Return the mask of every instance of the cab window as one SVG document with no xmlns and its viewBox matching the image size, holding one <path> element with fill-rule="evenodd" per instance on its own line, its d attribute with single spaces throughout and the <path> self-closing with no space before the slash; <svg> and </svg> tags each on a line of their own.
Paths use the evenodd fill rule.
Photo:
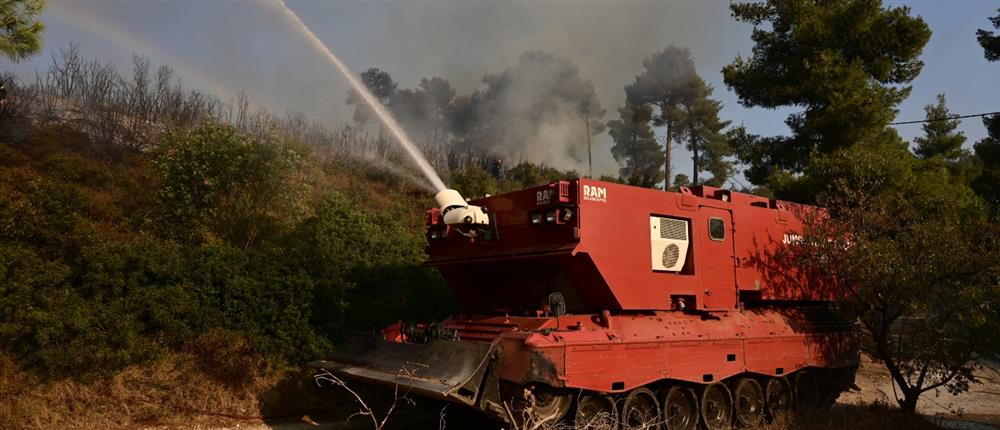
<svg viewBox="0 0 1000 430">
<path fill-rule="evenodd" d="M 714 217 L 709 219 L 709 233 L 710 239 L 717 241 L 724 241 L 726 237 L 725 221 L 721 218 Z"/>
</svg>

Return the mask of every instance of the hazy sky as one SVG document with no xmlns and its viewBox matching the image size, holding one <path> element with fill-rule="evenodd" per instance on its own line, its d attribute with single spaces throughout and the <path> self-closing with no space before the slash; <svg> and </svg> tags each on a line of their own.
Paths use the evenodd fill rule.
<svg viewBox="0 0 1000 430">
<path fill-rule="evenodd" d="M 330 48 L 357 72 L 373 66 L 389 71 L 401 87 L 414 88 L 422 77 L 440 76 L 449 80 L 462 93 L 481 87 L 481 76 L 513 66 L 522 52 L 537 49 L 552 52 L 580 64 L 582 76 L 593 81 L 610 120 L 624 100 L 623 87 L 640 72 L 642 57 L 671 44 L 691 49 L 699 73 L 716 88 L 716 95 L 724 102 L 723 117 L 763 135 L 787 132 L 783 121 L 788 112 L 743 108 L 723 83 L 720 70 L 737 55 L 751 52 L 750 27 L 732 20 L 727 1 L 529 2 L 393 1 L 379 2 L 289 1 L 292 7 Z M 0 69 L 12 69 L 24 78 L 49 64 L 51 53 L 74 42 L 84 56 L 127 67 L 133 53 L 144 55 L 155 64 L 168 64 L 175 68 L 186 85 L 208 90 L 225 98 L 242 89 L 248 92 L 252 101 L 277 112 L 302 111 L 317 120 L 334 126 L 350 119 L 351 108 L 344 103 L 347 86 L 284 19 L 274 3 L 235 1 L 52 1 L 43 19 L 48 26 L 45 53 L 29 62 L 14 65 L 0 61 Z M 946 93 L 951 111 L 963 114 L 1000 111 L 1000 63 L 987 63 L 973 33 L 978 28 L 985 28 L 1000 6 L 999 0 L 886 2 L 893 5 L 906 4 L 927 21 L 934 35 L 923 52 L 924 70 L 914 83 L 912 96 L 902 105 L 898 120 L 923 119 L 923 106 L 934 101 L 937 93 Z M 605 133 L 595 141 L 595 173 L 613 173 L 617 168 L 610 154 L 610 140 Z M 960 125 L 971 143 L 986 135 L 980 119 L 966 120 Z M 690 173 L 690 156 L 682 152 L 674 162 L 676 171 Z M 919 125 L 899 126 L 900 134 L 908 139 L 922 132 Z"/>
</svg>

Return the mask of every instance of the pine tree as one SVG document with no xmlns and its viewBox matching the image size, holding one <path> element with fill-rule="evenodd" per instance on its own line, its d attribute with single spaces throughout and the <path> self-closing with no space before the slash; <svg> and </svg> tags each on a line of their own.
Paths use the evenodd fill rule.
<svg viewBox="0 0 1000 430">
<path fill-rule="evenodd" d="M 737 94 L 742 105 L 770 109 L 785 107 L 803 108 L 787 117 L 786 123 L 792 131 L 790 136 L 763 137 L 742 133 L 742 138 L 734 143 L 743 163 L 749 166 L 745 176 L 756 184 L 769 184 L 779 197 L 816 195 L 814 191 L 801 189 L 802 182 L 787 178 L 796 178 L 816 155 L 830 154 L 858 143 L 881 146 L 894 137 L 886 129 L 896 113 L 896 108 L 910 93 L 909 83 L 915 79 L 924 64 L 918 59 L 932 32 L 920 17 L 911 17 L 908 7 L 883 7 L 882 2 L 874 0 L 768 0 L 761 2 L 737 2 L 730 6 L 736 20 L 754 25 L 752 36 L 755 45 L 750 58 L 738 57 L 723 69 L 724 82 Z"/>
<path fill-rule="evenodd" d="M 994 32 L 981 29 L 977 30 L 977 40 L 983 48 L 985 58 L 989 61 L 1000 61 L 1000 34 L 995 34 Z M 1000 29 L 1000 14 L 989 19 L 995 28 Z"/>
<path fill-rule="evenodd" d="M 647 104 L 658 108 L 658 113 L 651 118 L 654 126 L 665 127 L 663 163 L 664 169 L 664 189 L 670 189 L 672 150 L 674 142 L 686 141 L 686 146 L 692 153 L 693 185 L 700 184 L 699 172 L 708 171 L 713 174 L 712 184 L 723 184 L 732 173 L 732 164 L 724 158 L 732 155 L 728 140 L 721 130 L 730 124 L 720 120 L 718 116 L 722 106 L 719 101 L 711 99 L 713 88 L 697 75 L 690 52 L 686 49 L 671 46 L 653 54 L 643 61 L 644 70 L 626 89 L 627 100 L 633 104 Z"/>
<path fill-rule="evenodd" d="M 0 0 L 0 54 L 16 62 L 27 58 L 41 51 L 42 47 L 42 33 L 44 26 L 37 18 L 42 12 L 46 4 L 45 0 Z"/>
<path fill-rule="evenodd" d="M 670 182 L 673 144 L 680 139 L 683 133 L 680 126 L 684 113 L 681 105 L 686 87 L 696 74 L 691 54 L 687 49 L 673 46 L 668 47 L 649 56 L 643 62 L 643 72 L 635 78 L 634 82 L 625 88 L 628 103 L 636 105 L 652 105 L 658 109 L 658 114 L 651 118 L 655 126 L 665 128 L 664 136 L 663 173 L 665 190 L 669 188 Z"/>
<path fill-rule="evenodd" d="M 681 103 L 683 111 L 680 122 L 680 129 L 687 141 L 687 148 L 692 152 L 693 168 L 692 184 L 697 185 L 703 183 L 714 186 L 720 186 L 726 182 L 733 171 L 732 163 L 727 158 L 733 154 L 728 138 L 722 131 L 731 122 L 720 120 L 719 113 L 722 107 L 722 103 L 711 98 L 713 88 L 695 75 L 686 84 Z M 708 180 L 701 180 L 698 173 L 703 171 L 711 172 L 713 176 Z"/>
<path fill-rule="evenodd" d="M 925 106 L 926 118 L 927 122 L 922 126 L 925 135 L 914 139 L 916 146 L 914 152 L 924 160 L 939 156 L 948 161 L 958 160 L 962 155 L 962 146 L 967 139 L 962 132 L 956 131 L 961 121 L 950 118 L 944 94 L 938 94 L 937 103 Z"/>
<path fill-rule="evenodd" d="M 630 184 L 651 188 L 656 186 L 663 178 L 661 167 L 663 163 L 663 153 L 652 130 L 649 125 L 653 116 L 652 108 L 648 105 L 639 105 L 627 104 L 623 107 L 618 109 L 621 119 L 610 121 L 607 125 L 611 136 L 615 143 L 611 150 L 614 158 L 625 166 L 620 169 L 620 176 Z"/>
<path fill-rule="evenodd" d="M 975 153 L 983 165 L 983 169 L 979 177 L 972 182 L 972 186 L 975 191 L 992 205 L 995 215 L 1000 214 L 1000 114 L 982 118 L 989 135 L 976 143 L 974 147 Z M 978 40 L 983 48 L 986 59 L 991 62 L 1000 61 L 1000 35 L 980 29 L 976 32 Z M 1000 14 L 989 19 L 995 28 L 1000 29 Z"/>
<path fill-rule="evenodd" d="M 974 146 L 975 154 L 982 161 L 983 169 L 979 176 L 971 184 L 976 193 L 992 205 L 995 215 L 1000 214 L 1000 114 L 989 117 L 983 118 L 983 122 L 987 129 L 988 136 L 977 142 Z"/>
</svg>

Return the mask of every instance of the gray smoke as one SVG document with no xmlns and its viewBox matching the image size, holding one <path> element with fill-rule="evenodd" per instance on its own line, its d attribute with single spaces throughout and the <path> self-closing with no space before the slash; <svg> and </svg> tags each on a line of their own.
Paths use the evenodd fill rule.
<svg viewBox="0 0 1000 430">
<path fill-rule="evenodd" d="M 735 56 L 738 48 L 750 47 L 745 26 L 737 26 L 729 16 L 727 2 L 497 2 L 294 2 L 290 4 L 316 32 L 357 74 L 371 66 L 389 71 L 401 88 L 417 88 L 421 79 L 437 76 L 448 80 L 459 95 L 488 89 L 482 78 L 516 67 L 522 53 L 540 50 L 564 58 L 579 67 L 579 77 L 591 82 L 608 121 L 624 100 L 623 87 L 640 72 L 642 57 L 671 44 L 691 49 L 700 73 L 718 88 L 723 88 L 718 70 Z M 266 104 L 271 111 L 299 110 L 332 127 L 350 122 L 354 107 L 344 104 L 347 85 L 322 62 L 270 5 L 233 2 L 59 3 L 62 13 L 51 22 L 47 43 L 51 49 L 76 40 L 85 57 L 95 56 L 125 65 L 134 51 L 151 57 L 152 62 L 174 64 L 185 80 L 184 69 L 196 69 L 206 80 L 246 91 L 253 102 Z M 522 143 L 512 139 L 489 143 L 513 157 L 586 171 L 579 149 L 583 137 L 574 117 L 561 106 Z M 615 173 L 618 167 L 610 155 L 610 140 L 605 132 L 594 139 L 595 174 Z M 100 25 L 76 23 L 73 16 L 83 14 L 99 19 Z M 117 45 L 121 59 L 111 58 L 118 54 L 107 46 Z M 747 40 L 740 46 L 733 46 L 733 39 Z M 168 52 L 170 58 L 159 58 L 156 52 Z M 108 35 L 111 28 L 122 36 Z"/>
<path fill-rule="evenodd" d="M 731 25 L 724 2 L 682 2 L 534 3 L 422 3 L 415 4 L 382 4 L 375 6 L 355 6 L 371 13 L 384 13 L 384 19 L 371 39 L 361 39 L 365 47 L 377 57 L 370 65 L 390 72 L 401 87 L 413 87 L 420 78 L 439 76 L 448 80 L 460 94 L 488 90 L 483 78 L 516 67 L 521 56 L 528 51 L 545 51 L 566 59 L 579 67 L 580 77 L 591 82 L 602 107 L 610 113 L 602 119 L 607 120 L 624 101 L 623 87 L 640 72 L 643 57 L 670 44 L 689 47 L 700 64 L 709 64 L 698 71 L 716 76 L 721 65 L 733 59 L 733 53 L 723 49 L 720 29 Z M 585 145 L 582 122 L 564 105 L 540 119 L 537 127 L 524 127 L 501 113 L 494 113 L 498 123 L 515 135 L 508 139 L 477 142 L 479 146 L 498 150 L 513 158 L 586 171 Z M 550 88 L 550 80 L 521 79 L 507 106 L 507 113 L 529 111 L 525 95 L 543 93 Z M 604 132 L 594 138 L 595 174 L 614 173 L 618 167 L 610 155 L 610 138 Z"/>
</svg>

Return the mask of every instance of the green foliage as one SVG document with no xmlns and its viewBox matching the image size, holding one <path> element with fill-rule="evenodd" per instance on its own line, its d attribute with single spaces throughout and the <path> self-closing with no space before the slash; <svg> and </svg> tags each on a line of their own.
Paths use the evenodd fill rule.
<svg viewBox="0 0 1000 430">
<path fill-rule="evenodd" d="M 993 208 L 994 216 L 1000 219 L 1000 114 L 982 118 L 987 130 L 987 136 L 974 145 L 976 157 L 983 163 L 983 169 L 979 176 L 973 180 L 972 185 L 976 192 L 986 200 Z M 977 38 L 984 50 L 985 57 L 989 61 L 1000 61 L 1000 35 L 996 35 L 991 31 L 980 29 L 977 33 Z M 1000 29 L 1000 14 L 989 19 L 995 28 Z"/>
<path fill-rule="evenodd" d="M 441 318 L 456 306 L 448 288 L 434 271 L 420 266 L 424 259 L 423 248 L 426 244 L 424 237 L 405 228 L 389 215 L 364 211 L 350 204 L 339 195 L 331 194 L 322 199 L 316 206 L 315 214 L 302 222 L 288 242 L 290 256 L 317 282 L 314 290 L 312 324 L 322 332 L 336 338 L 348 331 L 381 327 L 398 319 Z"/>
<path fill-rule="evenodd" d="M 42 33 L 45 27 L 37 18 L 42 12 L 46 5 L 45 0 L 0 0 L 0 53 L 15 62 L 25 59 L 41 51 L 42 47 Z"/>
<path fill-rule="evenodd" d="M 926 109 L 929 122 L 924 126 L 925 136 L 916 139 L 916 157 L 888 124 L 922 66 L 918 58 L 931 33 L 922 19 L 910 17 L 907 7 L 884 8 L 878 0 L 816 2 L 807 0 L 772 0 L 731 5 L 735 19 L 755 25 L 753 57 L 739 58 L 723 69 L 724 78 L 745 106 L 772 108 L 800 105 L 804 110 L 787 118 L 792 136 L 758 137 L 738 128 L 728 133 L 741 161 L 750 165 L 746 175 L 755 184 L 765 184 L 781 198 L 821 204 L 828 212 L 807 217 L 802 244 L 777 251 L 790 264 L 832 280 L 842 294 L 842 309 L 863 325 L 871 339 L 869 352 L 884 364 L 902 393 L 901 407 L 912 414 L 922 393 L 942 387 L 956 393 L 969 389 L 976 354 L 995 355 L 998 350 L 1000 291 L 996 285 L 1000 269 L 1000 227 L 987 218 L 981 201 L 967 184 L 978 174 L 979 161 L 961 148 L 964 138 L 950 119 L 943 96 Z M 981 151 L 989 157 L 989 142 Z"/>
<path fill-rule="evenodd" d="M 422 266 L 424 238 L 412 221 L 396 214 L 419 212 L 424 200 L 398 192 L 396 207 L 375 211 L 355 202 L 371 203 L 371 198 L 350 201 L 331 190 L 314 194 L 315 184 L 330 183 L 328 175 L 357 173 L 329 173 L 310 165 L 312 158 L 280 142 L 241 135 L 226 126 L 208 124 L 193 130 L 173 133 L 160 147 L 131 161 L 103 161 L 62 134 L 39 130 L 44 139 L 16 146 L 0 144 L 0 320 L 0 350 L 14 354 L 21 364 L 49 377 L 101 374 L 155 358 L 169 349 L 188 349 L 192 340 L 219 332 L 265 356 L 272 367 L 320 358 L 346 331 L 375 329 L 398 318 L 426 319 L 443 317 L 456 306 L 450 292 L 436 273 Z M 352 183 L 348 189 L 365 188 L 365 184 Z"/>
<path fill-rule="evenodd" d="M 983 164 L 982 172 L 971 184 L 974 190 L 993 207 L 995 213 L 1000 213 L 1000 114 L 982 119 L 989 135 L 976 143 L 974 147 L 976 156 Z"/>
<path fill-rule="evenodd" d="M 916 144 L 915 153 L 922 159 L 928 159 L 939 156 L 946 160 L 956 160 L 961 156 L 962 146 L 966 140 L 963 132 L 955 132 L 960 122 L 951 118 L 946 103 L 944 94 L 938 94 L 937 103 L 925 106 L 926 117 L 928 121 L 922 125 L 925 136 L 913 139 Z"/>
<path fill-rule="evenodd" d="M 830 154 L 860 142 L 886 142 L 884 129 L 895 115 L 895 108 L 910 92 L 908 85 L 923 68 L 919 56 L 931 33 L 924 20 L 910 16 L 908 7 L 884 8 L 878 0 L 817 2 L 809 0 L 769 0 L 764 2 L 736 3 L 731 6 L 735 19 L 755 25 L 752 37 L 755 44 L 751 58 L 738 57 L 723 69 L 725 83 L 738 94 L 741 104 L 750 107 L 777 108 L 787 106 L 805 107 L 803 111 L 790 115 L 786 121 L 792 132 L 791 136 L 765 137 L 738 132 L 734 144 L 741 161 L 749 166 L 745 176 L 755 184 L 765 184 L 775 173 L 802 173 L 815 153 Z M 772 183 L 772 189 L 779 193 L 790 192 Z"/>
<path fill-rule="evenodd" d="M 688 187 L 692 185 L 688 176 L 684 174 L 677 174 L 674 179 L 673 183 L 675 187 Z"/>
<path fill-rule="evenodd" d="M 926 161 L 923 168 L 936 169 L 945 169 L 951 172 L 951 180 L 964 184 L 968 184 L 980 175 L 982 168 L 980 159 L 968 150 L 963 148 L 966 138 L 962 132 L 956 131 L 960 121 L 952 119 L 946 104 L 944 94 L 937 96 L 937 103 L 925 107 L 927 121 L 922 127 L 925 134 L 914 139 L 916 155 Z"/>
<path fill-rule="evenodd" d="M 1000 289 L 995 282 L 1000 272 L 1000 227 L 986 219 L 981 203 L 964 182 L 952 180 L 950 170 L 927 168 L 928 161 L 919 160 L 897 144 L 878 147 L 857 146 L 814 159 L 804 173 L 812 189 L 821 190 L 819 203 L 829 210 L 829 217 L 808 218 L 805 237 L 795 263 L 836 279 L 844 294 L 843 309 L 862 323 L 872 340 L 870 353 L 885 364 L 903 393 L 902 408 L 912 413 L 921 394 L 941 387 L 956 393 L 969 389 L 976 354 L 995 355 L 998 345 L 994 336 L 1000 328 L 996 313 L 1000 300 Z"/>
<path fill-rule="evenodd" d="M 995 34 L 994 32 L 983 29 L 980 29 L 976 31 L 978 41 L 984 50 L 984 56 L 989 61 L 1000 61 L 1000 34 Z M 1000 13 L 996 16 L 989 18 L 994 28 L 1000 29 Z"/>
<path fill-rule="evenodd" d="M 302 211 L 303 199 L 308 190 L 308 184 L 301 171 L 302 163 L 301 157 L 289 147 L 271 139 L 263 140 L 240 134 L 231 126 L 208 124 L 191 130 L 175 132 L 167 136 L 162 145 L 156 148 L 153 164 L 160 175 L 162 186 L 157 195 L 163 226 L 183 240 L 197 240 L 210 241 L 216 237 L 232 245 L 248 248 L 262 235 L 274 234 L 276 228 L 282 223 L 294 220 Z"/>
<path fill-rule="evenodd" d="M 653 115 L 652 108 L 648 105 L 627 105 L 619 109 L 620 119 L 608 122 L 609 133 L 615 143 L 611 150 L 612 154 L 616 160 L 624 165 L 619 171 L 619 175 L 630 184 L 650 188 L 656 187 L 663 179 L 664 153 L 655 136 L 650 125 Z"/>
<path fill-rule="evenodd" d="M 451 186 L 460 191 L 471 198 L 484 196 L 488 194 L 496 194 L 499 189 L 496 178 L 490 175 L 486 170 L 475 164 L 470 164 L 460 170 L 451 172 Z"/>
<path fill-rule="evenodd" d="M 505 181 L 502 182 L 502 191 L 512 191 L 542 185 L 561 180 L 565 180 L 574 179 L 579 177 L 579 173 L 573 170 L 565 171 L 542 165 L 538 165 L 526 162 L 522 162 L 510 169 L 505 176 Z"/>
<path fill-rule="evenodd" d="M 616 183 L 623 184 L 628 184 L 628 181 L 618 176 L 604 175 L 603 175 L 597 179 L 601 180 L 600 181 Z"/>
<path fill-rule="evenodd" d="M 617 145 L 622 145 L 616 158 L 620 162 L 625 161 L 626 165 L 621 174 L 633 184 L 652 187 L 661 180 L 666 179 L 665 188 L 669 186 L 672 159 L 671 150 L 675 142 L 686 141 L 686 146 L 692 153 L 693 183 L 723 184 L 733 172 L 732 164 L 725 158 L 733 155 L 727 137 L 722 131 L 730 123 L 719 120 L 718 114 L 722 107 L 720 102 L 711 98 L 713 88 L 697 75 L 691 55 L 687 49 L 670 46 L 647 57 L 643 62 L 644 71 L 625 88 L 627 99 L 626 106 L 620 109 L 623 119 L 608 124 L 619 129 L 618 134 L 611 133 Z M 659 127 L 665 127 L 664 151 L 654 151 L 653 146 L 659 146 L 647 124 L 638 124 L 638 119 Z M 657 161 L 663 168 L 660 179 L 653 181 L 649 167 Z M 712 172 L 713 178 L 708 181 L 701 181 L 698 174 L 704 171 Z"/>
<path fill-rule="evenodd" d="M 734 172 L 734 167 L 727 158 L 734 155 L 727 135 L 721 131 L 731 122 L 720 120 L 719 116 L 722 106 L 721 102 L 710 98 L 713 88 L 696 75 L 688 83 L 685 97 L 681 102 L 683 113 L 679 126 L 683 135 L 687 140 L 687 148 L 692 152 L 693 162 L 693 174 L 692 183 L 696 185 L 703 183 L 713 186 L 722 186 Z M 707 180 L 699 180 L 700 171 L 710 172 L 713 176 Z"/>
<path fill-rule="evenodd" d="M 451 170 L 449 185 L 456 189 L 461 190 L 463 194 L 471 198 L 497 194 L 546 184 L 557 181 L 577 178 L 579 174 L 574 170 L 565 171 L 542 165 L 525 162 L 520 163 L 506 171 L 499 167 L 495 167 L 489 172 L 478 164 L 472 163 L 466 164 L 463 168 Z"/>
</svg>

